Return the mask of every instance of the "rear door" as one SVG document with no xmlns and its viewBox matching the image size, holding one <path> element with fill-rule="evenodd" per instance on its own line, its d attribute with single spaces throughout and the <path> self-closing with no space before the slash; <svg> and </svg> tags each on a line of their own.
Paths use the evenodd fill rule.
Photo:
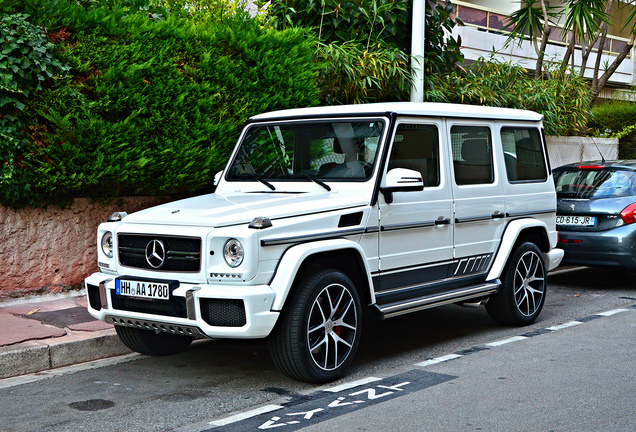
<svg viewBox="0 0 636 432">
<path fill-rule="evenodd" d="M 509 220 L 529 217 L 543 221 L 550 230 L 554 230 L 556 199 L 554 191 L 554 184 L 549 174 L 549 165 L 541 131 L 539 124 L 506 122 L 508 123 L 497 126 L 496 134 L 501 138 L 503 153 L 503 163 L 499 165 L 501 172 L 505 174 L 504 189 L 506 200 L 506 211 Z"/>
<path fill-rule="evenodd" d="M 451 140 L 452 164 L 452 189 L 454 200 L 454 247 L 453 260 L 448 277 L 455 279 L 464 278 L 466 284 L 483 280 L 498 247 L 505 225 L 505 202 L 502 175 L 496 164 L 499 153 L 494 150 L 499 143 L 498 138 L 494 133 L 494 123 L 485 121 L 456 119 L 447 121 L 447 129 Z"/>
</svg>

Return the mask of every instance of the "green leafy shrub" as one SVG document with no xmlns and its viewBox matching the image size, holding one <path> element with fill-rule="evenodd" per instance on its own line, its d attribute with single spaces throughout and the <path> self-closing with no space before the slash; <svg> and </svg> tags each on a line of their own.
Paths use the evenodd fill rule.
<svg viewBox="0 0 636 432">
<path fill-rule="evenodd" d="M 328 105 L 385 101 L 407 100 L 411 81 L 408 60 L 397 48 L 382 47 L 368 51 L 361 48 L 359 44 L 351 42 L 342 44 L 321 44 L 317 55 L 324 65 L 320 70 L 318 83 L 321 90 L 321 99 Z"/>
<path fill-rule="evenodd" d="M 64 75 L 69 68 L 57 60 L 54 51 L 54 45 L 48 41 L 44 32 L 41 28 L 28 21 L 29 15 L 18 13 L 5 15 L 0 18 L 0 108 L 11 102 L 15 103 L 18 109 L 23 109 L 24 105 L 17 99 L 19 95 L 29 96 L 32 91 L 42 90 L 42 83 L 49 78 Z"/>
<path fill-rule="evenodd" d="M 440 74 L 446 74 L 461 70 L 458 65 L 462 63 L 464 58 L 460 50 L 461 44 L 461 38 L 455 39 L 451 34 L 456 25 L 464 25 L 460 19 L 454 17 L 453 5 L 449 2 L 441 3 L 426 1 L 426 25 L 424 63 L 424 77 L 426 86 L 430 86 L 430 78 Z M 411 29 L 402 29 L 410 34 Z"/>
<path fill-rule="evenodd" d="M 54 50 L 54 44 L 49 42 L 43 29 L 30 22 L 28 15 L 19 13 L 5 14 L 0 19 L 0 201 L 14 205 L 21 200 L 25 193 L 29 193 L 30 189 L 32 173 L 24 169 L 21 155 L 30 145 L 24 130 L 28 120 L 22 111 L 26 108 L 25 101 L 36 92 L 43 90 L 46 83 L 50 83 L 52 78 L 62 78 L 70 68 L 59 61 Z"/>
<path fill-rule="evenodd" d="M 411 17 L 412 2 L 405 0 L 361 0 L 354 2 L 342 2 L 335 0 L 273 0 L 268 10 L 270 26 L 280 29 L 298 26 L 311 29 L 321 42 L 316 55 L 324 66 L 320 74 L 319 84 L 322 90 L 321 95 L 323 103 L 332 104 L 408 100 L 412 80 L 410 75 Z M 426 1 L 425 55 L 422 61 L 427 83 L 431 75 L 450 73 L 464 60 L 460 50 L 460 43 L 451 36 L 452 29 L 462 21 L 453 17 L 453 7 L 450 2 L 444 3 Z"/>
<path fill-rule="evenodd" d="M 317 36 L 326 43 L 348 43 L 353 41 L 362 43 L 368 48 L 370 44 L 379 42 L 391 45 L 404 51 L 410 47 L 410 30 L 411 22 L 409 10 L 410 1 L 404 0 L 360 0 L 353 2 L 344 2 L 337 0 L 273 0 L 268 10 L 271 17 L 270 24 L 278 29 L 297 27 L 312 28 Z"/>
<path fill-rule="evenodd" d="M 590 126 L 594 128 L 603 130 L 608 129 L 613 132 L 616 132 L 630 125 L 636 124 L 636 104 L 624 101 L 609 101 L 603 105 L 595 106 L 592 110 L 590 121 Z"/>
<path fill-rule="evenodd" d="M 633 126 L 636 125 L 636 104 L 625 101 L 611 101 L 599 106 L 595 106 L 592 110 L 590 121 L 590 134 L 597 136 L 603 136 L 619 138 L 619 157 L 626 159 L 636 159 L 636 131 Z M 593 134 L 596 129 L 597 133 Z"/>
<path fill-rule="evenodd" d="M 532 110 L 544 114 L 544 123 L 547 135 L 574 135 L 586 124 L 589 95 L 584 81 L 578 75 L 560 71 L 556 68 L 551 69 L 551 79 L 542 80 L 529 77 L 525 69 L 507 62 L 501 62 L 491 59 L 487 61 L 483 59 L 467 68 L 467 72 L 435 76 L 431 78 L 432 86 L 426 90 L 425 98 L 430 101 L 474 104 Z"/>
<path fill-rule="evenodd" d="M 68 202 L 77 196 L 100 197 L 131 195 L 195 194 L 209 190 L 214 173 L 223 167 L 245 120 L 253 114 L 278 109 L 318 104 L 313 40 L 305 31 L 294 29 L 281 32 L 262 28 L 259 22 L 244 14 L 237 14 L 218 23 L 202 23 L 158 10 L 131 13 L 131 8 L 83 6 L 67 1 L 31 0 L 40 22 L 65 35 L 58 44 L 61 60 L 72 66 L 70 78 L 54 81 L 49 87 L 27 98 L 21 118 L 29 141 L 28 149 L 13 150 L 12 170 L 22 169 L 20 177 L 29 181 L 12 200 L 0 197 L 3 204 L 13 206 Z M 5 187 L 0 177 L 0 189 Z"/>
</svg>

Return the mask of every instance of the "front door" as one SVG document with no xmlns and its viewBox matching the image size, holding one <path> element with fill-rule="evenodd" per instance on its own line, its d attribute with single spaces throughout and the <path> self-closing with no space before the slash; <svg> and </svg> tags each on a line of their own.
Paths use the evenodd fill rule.
<svg viewBox="0 0 636 432">
<path fill-rule="evenodd" d="M 443 144 L 442 120 L 401 121 L 397 124 L 385 173 L 395 168 L 405 168 L 420 172 L 424 182 L 423 191 L 395 192 L 391 203 L 387 203 L 384 196 L 380 193 L 379 202 L 380 228 L 379 241 L 380 269 L 378 281 L 375 286 L 378 303 L 416 296 L 430 290 L 431 283 L 445 279 L 452 260 L 452 242 L 453 236 L 451 186 L 447 180 L 447 166 L 440 161 L 447 160 L 448 146 Z"/>
</svg>

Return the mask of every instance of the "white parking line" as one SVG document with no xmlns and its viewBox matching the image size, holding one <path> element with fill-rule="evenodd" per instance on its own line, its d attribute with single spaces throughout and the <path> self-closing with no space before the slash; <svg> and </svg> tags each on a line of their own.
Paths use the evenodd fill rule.
<svg viewBox="0 0 636 432">
<path fill-rule="evenodd" d="M 626 310 L 628 309 L 622 309 L 618 308 L 620 309 L 616 309 L 600 313 L 596 314 L 598 315 L 606 317 L 609 316 L 619 313 L 628 311 Z"/>
<path fill-rule="evenodd" d="M 462 355 L 456 354 L 450 354 L 448 355 L 439 357 L 427 360 L 423 362 L 415 364 L 415 366 L 425 367 L 436 364 L 451 360 L 462 357 Z"/>
<path fill-rule="evenodd" d="M 332 387 L 327 389 L 323 389 L 323 391 L 336 393 L 341 391 L 346 390 L 360 386 L 365 385 L 372 382 L 380 381 L 382 378 L 370 377 L 351 382 Z"/>
<path fill-rule="evenodd" d="M 243 413 L 239 413 L 229 417 L 219 420 L 208 423 L 213 426 L 223 426 L 240 421 L 262 414 L 278 410 L 284 408 L 283 406 L 279 405 L 268 405 L 249 411 Z"/>
<path fill-rule="evenodd" d="M 515 336 L 510 338 L 485 344 L 485 346 L 492 347 L 496 347 L 504 345 L 510 343 L 527 339 L 527 337 L 523 336 Z"/>
<path fill-rule="evenodd" d="M 549 327 L 548 326 L 547 330 L 556 331 L 571 327 L 582 324 L 582 322 L 578 321 L 571 321 L 566 323 L 555 326 Z"/>
</svg>

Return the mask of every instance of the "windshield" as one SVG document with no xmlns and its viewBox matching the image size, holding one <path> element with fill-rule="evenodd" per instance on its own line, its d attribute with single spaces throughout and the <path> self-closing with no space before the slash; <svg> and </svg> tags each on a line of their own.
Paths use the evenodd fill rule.
<svg viewBox="0 0 636 432">
<path fill-rule="evenodd" d="M 322 179 L 326 181 L 339 180 L 365 180 L 371 177 L 380 139 L 386 123 L 379 119 L 364 119 L 366 120 L 342 121 L 287 122 L 279 124 L 253 125 L 249 127 L 226 177 L 230 180 L 258 180 L 266 183 L 276 180 L 302 180 L 306 181 Z"/>
<path fill-rule="evenodd" d="M 558 170 L 554 174 L 557 195 L 562 198 L 575 198 L 582 199 L 601 198 L 620 197 L 636 195 L 636 173 L 631 171 L 627 171 L 604 169 L 567 169 L 562 171 Z"/>
</svg>

